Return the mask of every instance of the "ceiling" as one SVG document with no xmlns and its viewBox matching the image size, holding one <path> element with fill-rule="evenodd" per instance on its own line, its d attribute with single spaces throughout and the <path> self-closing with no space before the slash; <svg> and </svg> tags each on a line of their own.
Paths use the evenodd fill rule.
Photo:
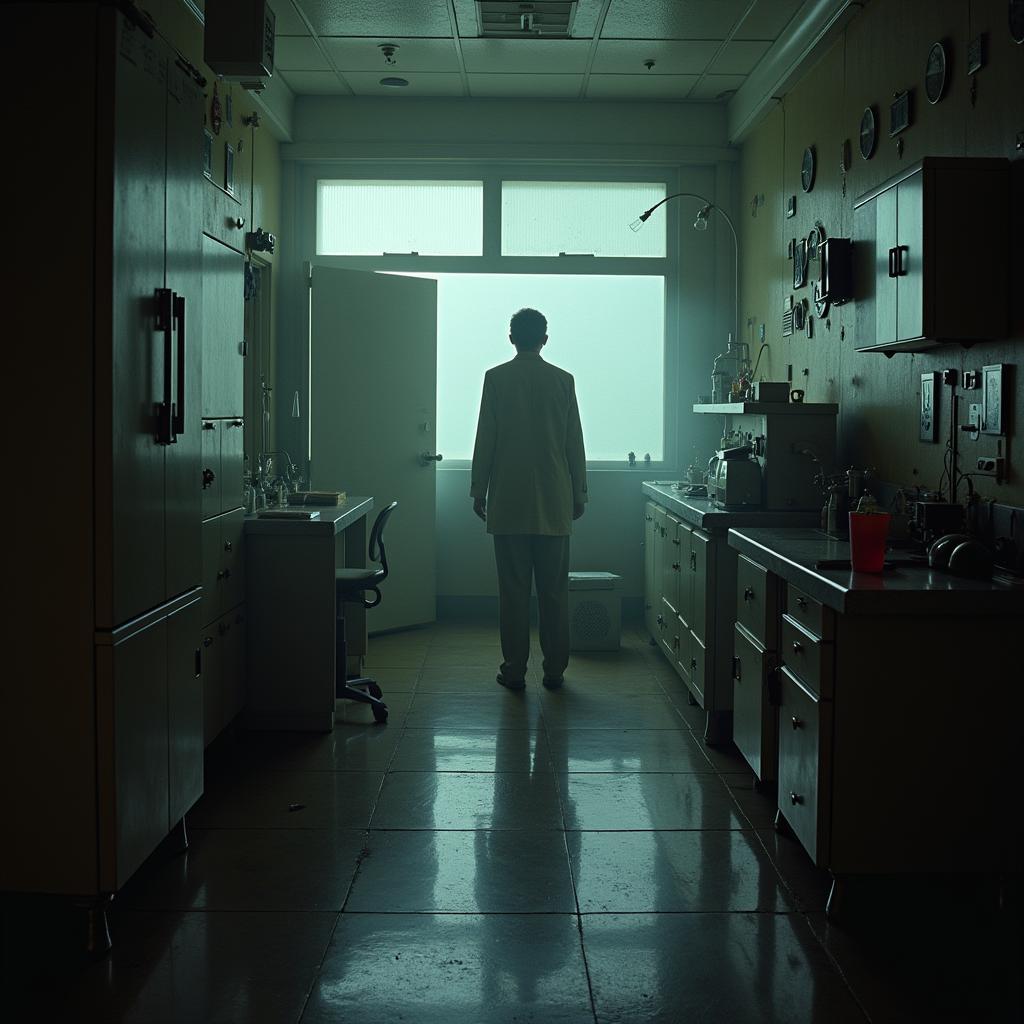
<svg viewBox="0 0 1024 1024">
<path fill-rule="evenodd" d="M 725 102 L 743 83 L 774 42 L 783 35 L 803 0 L 578 0 L 570 38 L 480 38 L 475 0 L 270 0 L 276 16 L 275 72 L 297 95 L 461 97 Z M 381 45 L 395 45 L 394 64 L 387 64 Z M 383 78 L 400 78 L 409 83 L 402 88 L 380 84 Z"/>
</svg>

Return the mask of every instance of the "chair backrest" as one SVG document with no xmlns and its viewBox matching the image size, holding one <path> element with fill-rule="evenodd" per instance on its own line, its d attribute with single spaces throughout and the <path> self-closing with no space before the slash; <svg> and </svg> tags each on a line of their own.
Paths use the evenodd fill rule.
<svg viewBox="0 0 1024 1024">
<path fill-rule="evenodd" d="M 391 514 L 397 506 L 398 501 L 392 501 L 389 505 L 380 511 L 372 527 L 369 543 L 369 557 L 372 562 L 378 562 L 383 570 L 381 581 L 388 576 L 388 566 L 383 537 L 384 528 Z"/>
</svg>

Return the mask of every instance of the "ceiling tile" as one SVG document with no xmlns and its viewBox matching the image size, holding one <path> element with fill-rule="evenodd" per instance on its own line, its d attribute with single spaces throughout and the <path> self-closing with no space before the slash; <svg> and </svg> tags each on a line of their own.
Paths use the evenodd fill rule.
<svg viewBox="0 0 1024 1024">
<path fill-rule="evenodd" d="M 341 71 L 356 71 L 377 72 L 381 76 L 387 74 L 402 75 L 406 72 L 458 72 L 459 68 L 454 39 L 410 39 L 402 37 L 358 38 L 321 37 L 321 41 L 331 58 Z M 394 57 L 395 65 L 387 65 L 379 46 L 384 43 L 394 43 L 397 47 Z"/>
<path fill-rule="evenodd" d="M 728 44 L 711 65 L 710 71 L 716 74 L 747 74 L 754 68 L 771 44 L 767 41 L 734 41 Z"/>
<path fill-rule="evenodd" d="M 345 77 L 356 95 L 364 96 L 375 95 L 393 96 L 397 98 L 453 96 L 463 96 L 464 92 L 461 75 L 452 73 L 397 73 L 396 77 L 408 79 L 409 86 L 404 88 L 381 86 L 380 81 L 387 74 L 378 72 L 347 72 Z"/>
<path fill-rule="evenodd" d="M 749 4 L 747 0 L 656 0 L 612 0 L 601 35 L 603 39 L 719 39 L 727 37 L 734 24 Z"/>
<path fill-rule="evenodd" d="M 774 40 L 780 35 L 801 5 L 802 0 L 760 0 L 739 27 L 734 38 L 739 40 L 754 39 Z"/>
<path fill-rule="evenodd" d="M 722 96 L 723 93 L 731 93 L 739 88 L 745 80 L 745 75 L 706 75 L 694 89 L 687 98 L 691 100 L 710 100 L 727 99 L 729 96 Z"/>
<path fill-rule="evenodd" d="M 275 35 L 303 35 L 308 33 L 308 28 L 295 11 L 291 0 L 275 0 L 272 6 L 275 14 Z"/>
<path fill-rule="evenodd" d="M 602 0 L 578 0 L 576 11 L 572 27 L 572 39 L 591 39 L 596 29 L 598 16 L 601 8 Z M 454 4 L 459 35 L 464 38 L 480 37 L 475 0 L 454 0 Z"/>
<path fill-rule="evenodd" d="M 350 95 L 334 72 L 292 70 L 287 72 L 282 72 L 281 76 L 287 84 L 296 95 L 308 94 L 319 95 Z"/>
<path fill-rule="evenodd" d="M 278 35 L 275 40 L 274 64 L 276 69 L 284 71 L 291 70 L 312 70 L 329 71 L 330 67 L 314 40 L 308 36 L 284 36 Z"/>
<path fill-rule="evenodd" d="M 538 72 L 550 75 L 581 73 L 585 71 L 590 43 L 582 40 L 488 39 L 463 39 L 461 45 L 467 72 L 485 74 Z"/>
<path fill-rule="evenodd" d="M 598 44 L 592 72 L 599 73 L 642 74 L 699 74 L 703 72 L 721 44 L 717 41 L 602 40 Z M 649 73 L 644 65 L 646 59 L 654 59 L 655 65 Z"/>
<path fill-rule="evenodd" d="M 470 74 L 469 79 L 470 96 L 479 97 L 575 98 L 579 96 L 583 78 L 582 74 Z"/>
<path fill-rule="evenodd" d="M 669 100 L 680 101 L 687 98 L 692 87 L 699 79 L 698 75 L 602 75 L 590 75 L 586 94 L 588 99 L 631 100 L 643 99 L 652 100 Z"/>
<path fill-rule="evenodd" d="M 309 19 L 318 35 L 383 37 L 387 35 L 437 37 L 452 36 L 452 27 L 448 12 L 447 0 L 417 0 L 413 3 L 408 0 L 293 0 Z"/>
</svg>

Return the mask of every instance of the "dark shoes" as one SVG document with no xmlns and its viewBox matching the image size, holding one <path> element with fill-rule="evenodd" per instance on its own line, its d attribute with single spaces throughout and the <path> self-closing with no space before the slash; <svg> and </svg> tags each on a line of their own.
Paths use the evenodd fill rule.
<svg viewBox="0 0 1024 1024">
<path fill-rule="evenodd" d="M 563 683 L 563 676 L 555 677 L 549 677 L 545 676 L 542 681 L 544 687 L 550 690 L 557 689 L 561 687 Z"/>
<path fill-rule="evenodd" d="M 500 685 L 511 690 L 521 690 L 525 689 L 525 681 L 521 679 L 517 680 L 507 678 L 499 672 L 496 677 L 496 682 Z"/>
</svg>

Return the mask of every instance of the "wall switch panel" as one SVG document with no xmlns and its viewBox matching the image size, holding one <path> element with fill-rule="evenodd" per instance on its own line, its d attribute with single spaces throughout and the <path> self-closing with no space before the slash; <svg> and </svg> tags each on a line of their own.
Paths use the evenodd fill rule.
<svg viewBox="0 0 1024 1024">
<path fill-rule="evenodd" d="M 938 420 L 937 399 L 940 375 L 938 372 L 927 372 L 921 374 L 919 414 L 919 441 L 929 443 L 937 443 L 938 437 Z"/>
<path fill-rule="evenodd" d="M 969 408 L 968 423 L 973 429 L 968 432 L 968 436 L 977 442 L 982 424 L 982 405 L 979 403 L 970 403 Z"/>
</svg>

